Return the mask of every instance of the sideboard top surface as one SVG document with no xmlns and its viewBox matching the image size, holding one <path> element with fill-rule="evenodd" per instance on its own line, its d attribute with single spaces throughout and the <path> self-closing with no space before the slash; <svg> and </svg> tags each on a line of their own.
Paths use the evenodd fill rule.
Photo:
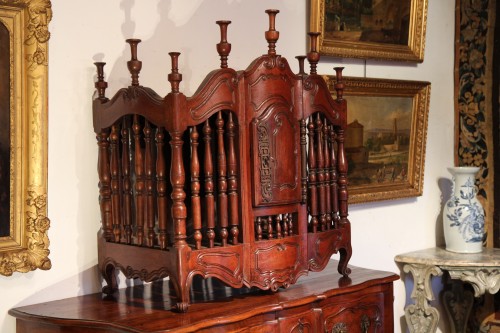
<svg viewBox="0 0 500 333">
<path fill-rule="evenodd" d="M 199 329 L 213 325 L 239 321 L 258 315 L 308 304 L 334 296 L 352 293 L 364 288 L 392 282 L 399 278 L 395 273 L 360 268 L 351 266 L 352 272 L 347 278 L 336 272 L 337 263 L 332 259 L 324 271 L 311 273 L 287 289 L 276 292 L 262 291 L 255 288 L 246 288 L 234 289 L 226 286 L 215 279 L 195 279 L 191 292 L 192 302 L 189 313 L 178 313 L 170 311 L 175 302 L 175 293 L 171 292 L 168 281 L 162 281 L 121 289 L 110 297 L 98 293 L 10 309 L 9 314 L 22 320 L 34 320 L 56 325 L 73 325 L 77 322 L 88 327 L 114 328 L 128 332 L 161 332 L 176 331 L 184 328 Z"/>
</svg>

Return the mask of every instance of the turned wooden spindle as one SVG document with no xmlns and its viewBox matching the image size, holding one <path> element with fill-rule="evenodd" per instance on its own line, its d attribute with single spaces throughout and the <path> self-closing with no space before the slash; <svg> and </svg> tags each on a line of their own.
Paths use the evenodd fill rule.
<svg viewBox="0 0 500 333">
<path fill-rule="evenodd" d="M 111 183 L 110 164 L 108 150 L 109 152 L 109 129 L 103 129 L 96 135 L 99 149 L 98 161 L 99 189 L 99 201 L 101 212 L 101 216 L 102 228 L 106 241 L 113 241 L 112 222 L 111 188 Z"/>
<path fill-rule="evenodd" d="M 227 231 L 228 224 L 228 207 L 227 186 L 228 188 L 227 179 L 227 161 L 224 143 L 224 121 L 222 115 L 222 111 L 218 111 L 216 122 L 217 139 L 218 185 L 218 220 L 220 228 L 220 235 L 222 246 L 227 246 L 228 230 Z"/>
<path fill-rule="evenodd" d="M 156 173 L 157 195 L 158 229 L 159 233 L 158 240 L 160 248 L 163 250 L 167 248 L 167 194 L 167 176 L 165 150 L 164 151 L 165 141 L 165 134 L 163 128 L 159 126 L 155 138 L 157 151 L 156 168 Z"/>
<path fill-rule="evenodd" d="M 332 216 L 333 227 L 336 228 L 338 225 L 339 216 L 338 215 L 339 210 L 338 195 L 338 183 L 337 164 L 337 160 L 335 148 L 336 136 L 335 130 L 332 126 L 329 130 L 330 150 L 330 158 L 331 168 L 330 170 L 331 188 Z"/>
<path fill-rule="evenodd" d="M 238 182 L 237 178 L 238 172 L 237 155 L 235 146 L 236 146 L 235 142 L 237 134 L 236 131 L 236 126 L 231 112 L 229 112 L 228 121 L 226 127 L 227 127 L 228 147 L 228 158 L 227 162 L 228 172 L 228 187 L 229 209 L 229 214 L 231 229 L 230 231 L 232 243 L 234 245 L 238 244 L 239 227 L 238 210 Z"/>
<path fill-rule="evenodd" d="M 325 163 L 323 145 L 323 123 L 319 113 L 317 113 L 315 122 L 316 140 L 316 145 L 317 153 L 316 151 L 317 160 L 316 164 L 317 168 L 317 182 L 319 210 L 319 224 L 321 227 L 321 231 L 324 231 L 326 226 L 326 215 L 325 217 L 326 209 L 325 176 Z"/>
<path fill-rule="evenodd" d="M 334 69 L 336 73 L 336 81 L 334 85 L 334 87 L 337 93 L 337 100 L 339 101 L 343 99 L 343 90 L 345 86 L 343 82 L 343 79 L 342 72 L 344 68 L 345 67 L 334 67 Z"/>
<path fill-rule="evenodd" d="M 200 191 L 201 187 L 200 182 L 200 164 L 198 154 L 199 138 L 199 134 L 197 130 L 196 126 L 193 126 L 190 134 L 191 148 L 191 201 L 193 221 L 194 238 L 196 249 L 200 249 L 201 247 L 202 235 L 201 231 L 202 225 L 202 217 L 201 210 Z"/>
<path fill-rule="evenodd" d="M 325 204 L 326 230 L 330 229 L 332 223 L 331 210 L 331 159 L 329 145 L 329 126 L 328 122 L 325 117 L 323 120 L 323 143 L 324 155 L 324 172 L 325 194 Z"/>
<path fill-rule="evenodd" d="M 228 56 L 231 50 L 231 44 L 227 42 L 227 28 L 231 21 L 221 20 L 215 22 L 218 24 L 220 28 L 221 39 L 220 43 L 217 44 L 217 50 L 220 57 L 221 63 L 221 68 L 227 68 L 228 66 Z"/>
<path fill-rule="evenodd" d="M 338 185 L 339 207 L 339 212 L 340 224 L 348 223 L 347 217 L 348 215 L 348 199 L 347 180 L 348 166 L 347 162 L 347 158 L 345 154 L 344 144 L 345 138 L 343 129 L 339 129 L 337 138 L 338 150 Z"/>
<path fill-rule="evenodd" d="M 137 48 L 138 44 L 142 41 L 139 39 L 127 39 L 126 42 L 130 45 L 131 53 L 131 60 L 127 62 L 127 64 L 132 80 L 132 86 L 138 86 L 139 84 L 139 74 L 142 68 L 142 61 L 139 61 L 137 57 Z"/>
<path fill-rule="evenodd" d="M 275 20 L 276 16 L 279 12 L 279 10 L 273 9 L 269 9 L 265 11 L 269 16 L 269 30 L 265 32 L 265 37 L 268 43 L 268 55 L 276 55 L 276 43 L 279 38 L 279 31 L 275 31 Z"/>
<path fill-rule="evenodd" d="M 179 85 L 182 80 L 182 74 L 179 73 L 178 68 L 178 57 L 180 56 L 180 52 L 170 52 L 169 54 L 171 58 L 171 72 L 168 76 L 168 81 L 170 82 L 171 86 L 171 90 L 174 94 L 179 92 Z"/>
<path fill-rule="evenodd" d="M 297 75 L 305 75 L 304 63 L 306 58 L 306 56 L 302 55 L 300 56 L 298 56 L 294 57 L 298 60 L 299 66 L 299 71 Z"/>
<path fill-rule="evenodd" d="M 308 140 L 309 144 L 308 151 L 308 169 L 309 191 L 309 195 L 308 195 L 311 219 L 312 232 L 317 232 L 318 220 L 317 214 L 318 208 L 317 195 L 316 172 L 317 174 L 316 165 L 316 161 L 314 141 L 314 133 L 315 127 L 311 116 L 307 125 L 308 131 Z"/>
<path fill-rule="evenodd" d="M 122 121 L 122 129 L 121 133 L 122 145 L 121 162 L 122 178 L 122 182 L 121 186 L 123 194 L 123 204 L 122 208 L 125 244 L 130 244 L 132 240 L 132 230 L 131 226 L 132 216 L 132 198 L 131 175 L 130 161 L 129 157 L 130 151 L 130 125 L 125 116 Z"/>
<path fill-rule="evenodd" d="M 109 138 L 110 144 L 110 151 L 111 159 L 110 157 L 111 191 L 111 195 L 112 219 L 114 242 L 120 242 L 122 225 L 121 224 L 121 214 L 119 214 L 121 208 L 120 199 L 120 187 L 119 182 L 121 177 L 119 165 L 120 161 L 119 154 L 119 149 L 120 129 L 118 124 L 114 124 L 111 128 L 111 134 Z"/>
<path fill-rule="evenodd" d="M 273 223 L 272 216 L 268 216 L 267 221 L 267 227 L 268 235 L 268 239 L 272 239 L 274 238 L 273 233 Z"/>
<path fill-rule="evenodd" d="M 261 217 L 257 217 L 256 223 L 256 227 L 257 231 L 256 232 L 257 236 L 257 240 L 262 240 L 262 219 Z"/>
<path fill-rule="evenodd" d="M 141 147 L 141 143 L 142 139 L 141 134 L 141 125 L 138 115 L 134 115 L 132 125 L 134 145 L 134 170 L 136 179 L 135 186 L 135 193 L 136 207 L 135 211 L 136 233 L 137 241 L 136 245 L 143 245 L 144 230 L 145 194 L 144 160 L 143 151 Z"/>
<path fill-rule="evenodd" d="M 310 64 L 310 74 L 317 74 L 317 63 L 319 62 L 320 56 L 319 51 L 318 53 L 317 48 L 318 38 L 320 34 L 319 32 L 309 32 L 308 34 L 310 38 L 310 52 L 307 53 L 307 58 Z"/>
<path fill-rule="evenodd" d="M 211 144 L 212 140 L 211 136 L 212 132 L 208 119 L 207 118 L 204 125 L 202 130 L 203 134 L 203 140 L 205 143 L 204 151 L 205 155 L 204 160 L 204 165 L 205 181 L 204 188 L 205 192 L 206 228 L 207 226 L 206 233 L 210 248 L 214 247 L 215 233 L 214 229 L 215 227 L 215 209 L 214 186 L 214 181 L 213 166 Z"/>
<path fill-rule="evenodd" d="M 104 80 L 104 67 L 106 63 L 104 62 L 95 62 L 94 65 L 96 66 L 97 70 L 97 80 L 94 85 L 97 90 L 98 94 L 98 98 L 101 100 L 106 100 L 105 93 L 106 88 L 108 87 L 108 83 Z"/>
<path fill-rule="evenodd" d="M 307 138 L 306 119 L 302 118 L 300 122 L 300 135 L 301 157 L 301 173 L 302 195 L 302 202 L 304 205 L 307 201 L 307 182 L 308 178 L 307 173 Z"/>
<path fill-rule="evenodd" d="M 148 247 L 153 247 L 156 236 L 154 228 L 155 226 L 154 198 L 153 185 L 153 166 L 152 143 L 152 135 L 153 131 L 150 125 L 149 121 L 145 120 L 145 125 L 143 129 L 145 150 L 144 159 L 145 185 L 145 194 L 146 198 L 145 207 L 145 220 L 147 228 L 147 234 L 146 243 Z"/>
</svg>

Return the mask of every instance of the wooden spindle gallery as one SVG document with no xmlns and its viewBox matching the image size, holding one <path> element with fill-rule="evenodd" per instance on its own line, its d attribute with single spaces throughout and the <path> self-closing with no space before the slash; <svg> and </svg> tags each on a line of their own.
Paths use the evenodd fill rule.
<svg viewBox="0 0 500 333">
<path fill-rule="evenodd" d="M 277 53 L 279 34 L 274 24 L 278 10 L 267 10 L 270 29 L 264 33 L 269 47 L 267 53 L 252 61 L 245 70 L 237 71 L 229 67 L 231 46 L 226 37 L 230 21 L 217 21 L 222 40 L 215 46 L 220 58 L 220 68 L 210 72 L 194 95 L 188 98 L 179 90 L 183 78 L 178 65 L 182 58 L 179 52 L 170 52 L 172 70 L 167 76 L 172 89 L 164 98 L 140 83 L 140 39 L 129 39 L 131 59 L 127 64 L 131 77 L 131 85 L 120 90 L 110 100 L 105 96 L 104 63 L 97 63 L 96 97 L 93 103 L 93 118 L 98 147 L 99 198 L 102 225 L 99 234 L 99 266 L 107 285 L 103 290 L 107 294 L 117 291 L 116 269 L 122 270 L 126 277 L 154 281 L 168 276 L 177 295 L 176 309 L 185 313 L 190 303 L 190 289 L 194 276 L 215 277 L 233 288 L 250 287 L 276 291 L 280 287 L 288 287 L 310 271 L 323 271 L 333 254 L 339 253 L 338 272 L 345 277 L 350 274 L 351 238 L 348 216 L 347 163 L 344 147 L 347 107 L 343 95 L 342 68 L 336 68 L 336 97 L 332 98 L 324 80 L 316 71 L 320 56 L 316 49 L 318 33 L 310 33 L 311 49 L 306 56 L 298 56 L 299 72 L 294 74 L 285 58 Z M 309 74 L 304 68 L 306 58 L 310 66 Z"/>
</svg>

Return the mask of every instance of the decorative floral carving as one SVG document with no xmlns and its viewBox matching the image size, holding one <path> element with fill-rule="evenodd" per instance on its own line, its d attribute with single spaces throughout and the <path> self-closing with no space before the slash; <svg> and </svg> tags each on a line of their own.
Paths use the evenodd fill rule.
<svg viewBox="0 0 500 333">
<path fill-rule="evenodd" d="M 411 296 L 411 298 L 415 300 L 415 304 L 408 305 L 405 309 L 405 315 L 407 323 L 411 332 L 418 332 L 429 333 L 437 331 L 436 330 L 439 319 L 439 313 L 436 308 L 434 308 L 429 305 L 429 301 L 433 300 L 434 298 L 430 284 L 430 279 L 431 275 L 438 276 L 442 276 L 442 270 L 438 267 L 419 264 L 406 264 L 403 269 L 407 273 L 411 272 L 414 280 L 414 287 Z"/>
<path fill-rule="evenodd" d="M 50 223 L 49 219 L 44 215 L 46 208 L 46 194 L 40 194 L 32 190 L 28 192 L 27 207 L 31 209 L 26 211 L 26 216 L 27 250 L 22 250 L 14 252 L 8 252 L 0 256 L 0 274 L 8 276 L 12 275 L 15 271 L 22 272 L 27 272 L 39 268 L 45 270 L 51 269 L 51 262 L 48 256 L 50 251 L 48 249 L 49 245 L 49 241 L 47 233 Z"/>
<path fill-rule="evenodd" d="M 500 270 L 496 268 L 484 268 L 477 271 L 455 270 L 449 270 L 450 277 L 453 279 L 458 279 L 462 281 L 470 283 L 474 289 L 475 297 L 479 297 L 487 292 L 491 294 L 495 294 L 499 291 L 500 287 Z"/>
</svg>

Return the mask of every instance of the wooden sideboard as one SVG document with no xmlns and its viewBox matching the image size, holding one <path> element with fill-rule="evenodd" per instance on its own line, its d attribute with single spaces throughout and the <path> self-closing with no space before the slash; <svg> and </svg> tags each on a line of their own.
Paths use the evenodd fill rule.
<svg viewBox="0 0 500 333">
<path fill-rule="evenodd" d="M 393 282 L 399 278 L 396 274 L 350 266 L 352 273 L 346 278 L 336 272 L 337 262 L 332 259 L 323 272 L 311 273 L 287 289 L 276 292 L 264 291 L 253 288 L 232 289 L 213 279 L 195 279 L 191 291 L 192 304 L 188 313 L 177 313 L 169 310 L 176 304 L 175 295 L 171 291 L 167 280 L 121 289 L 109 297 L 99 293 L 16 308 L 9 311 L 9 314 L 17 318 L 17 333 L 36 332 L 40 333 L 59 332 L 226 332 L 350 332 L 394 332 L 393 307 Z"/>
</svg>

